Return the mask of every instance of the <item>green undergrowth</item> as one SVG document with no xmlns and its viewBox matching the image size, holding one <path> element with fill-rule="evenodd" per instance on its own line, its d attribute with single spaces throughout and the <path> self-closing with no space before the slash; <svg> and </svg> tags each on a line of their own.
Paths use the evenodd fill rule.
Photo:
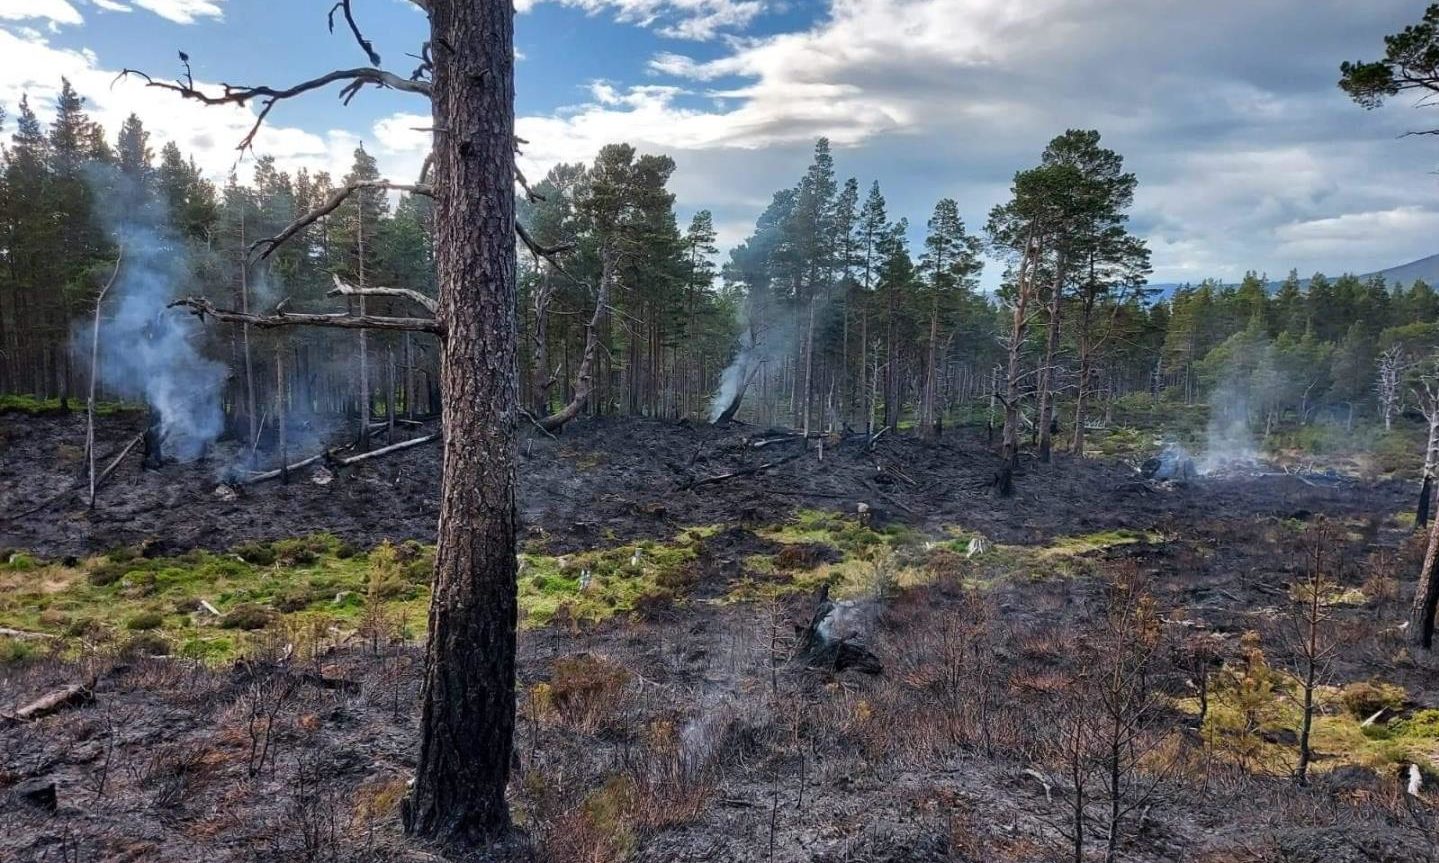
<svg viewBox="0 0 1439 863">
<path fill-rule="evenodd" d="M 0 567 L 0 626 L 57 636 L 68 650 L 87 645 L 122 645 L 144 633 L 152 646 L 160 641 L 178 655 L 221 662 L 244 652 L 256 630 L 284 627 L 339 636 L 358 627 L 367 610 L 382 606 L 398 630 L 424 625 L 432 551 L 419 543 L 385 544 L 362 554 L 331 535 L 318 535 L 269 543 L 250 543 L 225 552 L 191 551 L 178 556 L 146 557 L 134 548 L 121 548 L 68 566 L 61 562 L 44 562 L 22 553 L 10 553 Z"/>
<path fill-rule="evenodd" d="M 0 394 L 0 413 L 20 413 L 35 414 L 55 412 L 62 409 L 61 400 L 57 398 L 43 399 L 28 395 Z M 124 404 L 120 402 L 98 401 L 96 405 L 96 413 L 100 415 L 108 415 L 124 410 L 137 409 L 137 406 Z M 68 403 L 68 410 L 84 412 L 85 407 L 85 399 L 71 399 Z"/>
<path fill-rule="evenodd" d="M 814 590 L 826 583 L 837 597 L 850 597 L 884 590 L 923 585 L 943 575 L 981 588 L 1014 578 L 1039 579 L 1090 574 L 1096 567 L 1095 554 L 1114 546 L 1163 541 L 1158 534 L 1121 530 L 1056 538 L 1044 546 L 1005 545 L 985 542 L 976 534 L 956 525 L 946 528 L 938 540 L 903 525 L 870 526 L 855 517 L 814 510 L 800 510 L 788 523 L 757 531 L 758 535 L 782 546 L 779 552 L 747 556 L 744 569 L 751 576 L 730 594 L 735 599 L 765 598 L 792 592 Z M 805 551 L 814 545 L 832 548 L 839 560 L 816 560 Z M 984 548 L 971 555 L 970 544 L 978 538 Z"/>
<path fill-rule="evenodd" d="M 80 561 L 49 561 L 24 552 L 0 552 L 0 626 L 56 637 L 52 640 L 0 639 L 0 662 L 21 659 L 57 644 L 64 652 L 133 642 L 206 661 L 227 662 L 278 631 L 340 641 L 353 636 L 372 637 L 376 621 L 384 621 L 387 638 L 416 639 L 424 637 L 434 547 L 415 542 L 383 543 L 366 552 L 323 534 L 266 543 L 247 543 L 222 552 L 196 550 L 173 556 L 147 556 L 140 548 L 122 548 Z M 593 623 L 621 614 L 644 615 L 692 600 L 698 589 L 721 602 L 762 600 L 828 586 L 840 598 L 917 586 L 943 576 L 982 586 L 1013 578 L 1073 577 L 1093 570 L 1096 553 L 1111 547 L 1157 539 L 1149 534 L 1121 531 L 1058 538 L 1046 546 L 987 545 L 982 554 L 967 554 L 973 534 L 954 527 L 936 539 L 903 525 L 871 525 L 856 516 L 802 509 L 787 521 L 753 531 L 768 551 L 742 557 L 738 577 L 728 584 L 700 584 L 715 573 L 702 571 L 699 559 L 704 546 L 720 529 L 714 526 L 690 527 L 665 540 L 645 540 L 556 555 L 533 543 L 518 556 L 518 601 L 522 628 Z"/>
<path fill-rule="evenodd" d="M 623 612 L 642 611 L 678 600 L 698 581 L 693 567 L 703 541 L 717 531 L 716 527 L 695 527 L 680 531 L 670 542 L 642 541 L 608 548 L 554 556 L 532 551 L 520 553 L 518 585 L 522 627 L 539 627 L 558 620 L 595 622 Z"/>
<path fill-rule="evenodd" d="M 1439 758 L 1439 710 L 1423 709 L 1410 713 L 1404 712 L 1405 693 L 1402 687 L 1377 681 L 1362 681 L 1342 686 L 1320 685 L 1315 690 L 1316 711 L 1311 730 L 1312 772 L 1321 773 L 1351 764 L 1366 767 L 1388 775 L 1401 765 L 1415 764 L 1432 777 Z M 1208 709 L 1201 731 L 1203 741 L 1214 753 L 1251 771 L 1278 776 L 1292 774 L 1298 759 L 1298 733 L 1303 720 L 1302 690 L 1296 677 L 1269 667 L 1252 634 L 1245 636 L 1243 658 L 1228 664 L 1216 676 L 1208 696 Z M 1189 697 L 1176 700 L 1176 707 L 1197 717 L 1200 711 L 1200 699 Z"/>
</svg>

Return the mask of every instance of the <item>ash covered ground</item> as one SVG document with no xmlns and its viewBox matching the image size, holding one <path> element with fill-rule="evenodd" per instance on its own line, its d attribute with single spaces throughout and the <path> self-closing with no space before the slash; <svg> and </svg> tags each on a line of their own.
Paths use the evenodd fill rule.
<svg viewBox="0 0 1439 863">
<path fill-rule="evenodd" d="M 1412 505 L 1413 483 L 1245 473 L 1180 485 L 1140 483 L 1133 466 L 1103 459 L 1024 463 L 1015 499 L 995 500 L 987 486 L 997 460 L 971 431 L 930 443 L 902 437 L 847 441 L 755 474 L 688 488 L 695 481 L 781 460 L 801 449 L 796 442 L 753 447 L 771 436 L 749 426 L 718 429 L 654 421 L 578 422 L 556 442 L 539 436 L 522 444 L 522 510 L 527 533 L 556 554 L 721 525 L 703 544 L 674 603 L 595 623 L 559 622 L 520 633 L 520 723 L 511 795 L 521 836 L 510 856 L 539 861 L 1045 861 L 1074 858 L 1065 826 L 1075 797 L 1064 781 L 1062 742 L 1093 656 L 1086 645 L 1107 616 L 1111 575 L 1142 575 L 1163 618 L 1148 684 L 1167 698 L 1143 723 L 1164 742 L 1165 769 L 1124 824 L 1115 859 L 1133 861 L 1409 861 L 1424 858 L 1435 834 L 1426 809 L 1406 802 L 1399 770 L 1355 763 L 1341 738 L 1323 741 L 1313 782 L 1297 788 L 1285 773 L 1292 734 L 1281 720 L 1232 731 L 1203 729 L 1176 704 L 1193 702 L 1199 667 L 1256 678 L 1252 636 L 1279 682 L 1297 660 L 1288 592 L 1301 570 L 1308 528 L 1324 520 L 1344 526 L 1334 541 L 1336 589 L 1358 597 L 1335 607 L 1326 681 L 1337 687 L 1378 679 L 1404 688 L 1396 721 L 1439 706 L 1433 669 L 1407 655 L 1401 630 L 1421 546 L 1398 515 Z M 318 638 L 276 671 L 292 632 L 257 635 L 257 662 L 216 668 L 130 646 L 12 663 L 0 676 L 0 705 L 10 705 L 94 674 L 95 703 L 0 731 L 0 859 L 24 860 L 427 861 L 449 858 L 404 839 L 395 812 L 416 755 L 421 650 L 412 637 Z M 151 541 L 171 552 L 328 531 L 365 547 L 385 538 L 433 539 L 438 448 L 429 445 L 346 470 L 254 486 L 230 501 L 215 494 L 217 464 L 172 465 L 149 473 L 127 464 L 88 514 L 77 500 L 0 526 L 0 544 L 56 557 Z M 864 502 L 871 517 L 935 536 L 955 524 L 1005 546 L 1036 549 L 1021 567 L 918 544 L 901 563 L 934 578 L 869 599 L 866 644 L 885 666 L 879 676 L 804 667 L 791 661 L 795 628 L 814 613 L 811 594 L 732 602 L 723 594 L 750 554 L 775 550 L 757 531 L 802 508 L 853 512 Z M 0 510 L 24 511 L 74 480 L 84 423 L 75 417 L 1 418 Z M 1149 537 L 1049 559 L 1040 551 L 1065 537 L 1124 529 Z M 138 432 L 138 419 L 107 418 L 102 454 Z M 58 789 L 54 812 L 15 796 L 36 781 Z M 1086 852 L 1101 859 L 1106 839 L 1092 826 Z M 837 551 L 805 546 L 803 554 L 821 561 Z M 1194 638 L 1212 647 L 1195 666 Z"/>
<path fill-rule="evenodd" d="M 988 487 L 998 461 L 975 432 L 960 429 L 938 442 L 885 434 L 869 450 L 862 435 L 788 462 L 802 444 L 787 441 L 755 449 L 752 443 L 778 437 L 759 428 L 626 419 L 574 422 L 557 441 L 536 435 L 521 443 L 521 524 L 532 534 L 543 531 L 557 551 L 673 534 L 676 529 L 698 525 L 777 522 L 800 507 L 854 512 L 862 502 L 883 518 L 925 528 L 958 524 L 1002 543 L 1039 544 L 1059 535 L 1118 529 L 1148 530 L 1210 516 L 1283 517 L 1323 512 L 1340 516 L 1395 512 L 1408 504 L 1413 485 L 1393 481 L 1371 484 L 1283 475 L 1240 475 L 1181 486 L 1141 484 L 1133 466 L 1113 460 L 1059 458 L 1051 466 L 1024 460 L 1013 499 L 996 499 Z M 216 489 L 235 459 L 230 452 L 197 462 L 144 471 L 133 453 L 101 492 L 95 512 L 88 511 L 79 493 L 34 515 L 0 521 L 0 545 L 53 556 L 96 552 L 155 539 L 175 550 L 228 548 L 243 542 L 326 532 L 365 546 L 385 538 L 433 541 L 438 509 L 439 445 L 428 444 L 348 468 L 300 470 L 286 487 L 275 481 L 244 487 L 233 497 Z M 24 512 L 72 484 L 82 468 L 86 424 L 81 415 L 32 417 L 0 414 L 0 514 Z M 116 451 L 143 428 L 141 415 L 123 414 L 100 418 L 98 453 Z M 781 461 L 774 469 L 687 489 L 696 480 Z"/>
</svg>

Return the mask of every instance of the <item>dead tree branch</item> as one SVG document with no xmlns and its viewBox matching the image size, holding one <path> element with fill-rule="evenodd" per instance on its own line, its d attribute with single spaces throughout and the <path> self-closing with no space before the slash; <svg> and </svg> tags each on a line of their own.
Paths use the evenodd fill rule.
<svg viewBox="0 0 1439 863">
<path fill-rule="evenodd" d="M 344 282 L 337 274 L 333 276 L 335 287 L 327 292 L 327 296 L 373 296 L 394 297 L 406 299 L 423 308 L 432 315 L 438 314 L 438 302 L 434 299 L 411 289 L 384 287 L 358 287 Z"/>
<path fill-rule="evenodd" d="M 346 458 L 332 458 L 331 461 L 338 466 L 348 466 L 384 455 L 440 440 L 442 435 L 438 432 L 430 435 L 401 442 Z"/>
<path fill-rule="evenodd" d="M 95 683 L 93 679 L 87 683 L 76 683 L 55 690 L 23 706 L 11 713 L 0 714 L 0 718 L 11 724 L 31 722 L 72 707 L 87 704 L 94 701 L 93 687 Z"/>
<path fill-rule="evenodd" d="M 245 86 L 222 83 L 220 93 L 207 92 L 194 86 L 193 81 L 173 82 L 157 80 L 146 73 L 133 69 L 123 69 L 116 78 L 140 77 L 146 86 L 173 91 L 183 97 L 209 105 L 233 105 L 246 106 L 253 101 L 259 101 L 261 106 L 255 121 L 237 148 L 242 153 L 252 148 L 254 139 L 269 113 L 278 102 L 321 89 L 333 84 L 345 82 L 339 93 L 344 104 L 348 104 L 361 89 L 367 85 L 382 89 L 392 89 L 431 97 L 432 89 L 427 81 L 411 80 L 380 69 L 362 67 L 332 71 L 286 88 L 277 88 L 266 85 Z"/>
<path fill-rule="evenodd" d="M 333 212 L 352 194 L 363 189 L 371 189 L 387 191 L 400 191 L 433 197 L 433 188 L 426 183 L 400 184 L 385 180 L 351 181 L 337 188 L 319 206 L 301 215 L 275 236 L 259 240 L 251 245 L 251 253 L 263 249 L 259 254 L 259 259 L 265 259 L 281 245 L 299 232 Z"/>
<path fill-rule="evenodd" d="M 443 335 L 443 328 L 437 320 L 424 318 L 359 315 L 344 313 L 303 313 L 279 312 L 268 316 L 216 308 L 209 300 L 202 297 L 187 297 L 170 303 L 168 307 L 185 306 L 203 321 L 206 315 L 222 322 L 249 324 L 263 329 L 290 326 L 311 326 L 417 332 L 426 332 Z"/>
<path fill-rule="evenodd" d="M 329 30 L 333 35 L 335 22 L 335 12 L 341 11 L 357 43 L 365 53 L 371 64 L 377 67 L 381 66 L 381 57 L 374 49 L 371 41 L 363 36 L 353 15 L 351 5 L 351 0 L 338 0 L 328 13 L 328 24 Z"/>
</svg>

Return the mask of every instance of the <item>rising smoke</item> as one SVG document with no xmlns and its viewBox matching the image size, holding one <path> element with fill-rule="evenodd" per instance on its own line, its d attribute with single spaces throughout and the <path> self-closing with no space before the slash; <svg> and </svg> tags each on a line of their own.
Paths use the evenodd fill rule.
<svg viewBox="0 0 1439 863">
<path fill-rule="evenodd" d="M 1251 425 L 1252 416 L 1251 405 L 1255 399 L 1256 380 L 1273 367 L 1269 357 L 1270 345 L 1263 344 L 1256 347 L 1264 356 L 1238 355 L 1228 358 L 1219 369 L 1217 379 L 1209 397 L 1210 412 L 1207 424 L 1205 453 L 1197 465 L 1201 475 L 1252 466 L 1259 462 L 1260 454 Z"/>
<path fill-rule="evenodd" d="M 164 204 L 111 166 L 91 164 L 86 176 L 96 204 L 96 215 L 106 233 L 124 249 L 119 275 L 105 298 L 100 332 L 98 379 L 106 390 L 125 399 L 142 400 L 158 414 L 165 455 L 185 462 L 201 456 L 222 430 L 221 394 L 226 375 L 226 367 L 202 356 L 195 343 L 201 329 L 192 317 L 166 306 L 187 290 L 193 279 L 187 246 L 172 228 Z M 88 368 L 91 324 L 77 321 L 71 342 Z"/>
<path fill-rule="evenodd" d="M 806 331 L 808 311 L 805 311 L 805 324 L 801 325 L 798 311 L 771 307 L 761 314 L 756 314 L 747 302 L 741 312 L 739 324 L 740 346 L 734 358 L 721 374 L 718 386 L 711 399 L 709 422 L 715 423 L 738 397 L 742 397 L 748 384 L 766 363 L 777 363 L 789 357 L 793 357 Z M 821 328 L 827 309 L 826 304 L 818 304 L 815 311 L 817 333 Z"/>
</svg>

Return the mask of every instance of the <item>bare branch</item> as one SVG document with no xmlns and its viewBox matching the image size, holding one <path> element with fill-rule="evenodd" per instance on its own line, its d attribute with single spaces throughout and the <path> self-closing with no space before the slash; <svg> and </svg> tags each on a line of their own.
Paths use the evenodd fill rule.
<svg viewBox="0 0 1439 863">
<path fill-rule="evenodd" d="M 362 189 L 376 189 L 390 191 L 402 191 L 433 197 L 433 188 L 426 184 L 398 184 L 385 180 L 366 180 L 350 182 L 336 189 L 327 199 L 314 209 L 303 214 L 274 237 L 259 240 L 252 244 L 251 251 L 262 250 L 259 255 L 260 259 L 267 258 L 280 245 L 292 238 L 295 234 L 333 212 L 352 194 Z"/>
<path fill-rule="evenodd" d="M 372 65 L 377 67 L 381 65 L 380 55 L 374 50 L 372 42 L 363 36 L 353 16 L 351 5 L 351 0 L 338 0 L 328 13 L 328 24 L 329 30 L 333 35 L 334 29 L 334 19 L 336 11 L 343 11 L 344 17 L 353 35 Z"/>
<path fill-rule="evenodd" d="M 386 287 L 360 287 L 343 282 L 337 274 L 333 276 L 335 287 L 327 292 L 327 296 L 375 296 L 394 297 L 406 299 L 425 309 L 433 315 L 437 314 L 438 304 L 436 300 L 411 289 Z"/>
<path fill-rule="evenodd" d="M 366 85 L 403 91 L 431 97 L 432 91 L 429 82 L 407 79 L 383 70 L 372 68 L 336 70 L 286 88 L 278 89 L 267 85 L 251 86 L 239 86 L 222 83 L 220 93 L 208 93 L 194 86 L 192 81 L 180 82 L 159 81 L 144 72 L 127 68 L 120 72 L 116 80 L 133 76 L 143 79 L 147 86 L 173 91 L 186 98 L 208 105 L 248 105 L 251 101 L 260 100 L 261 107 L 255 122 L 237 148 L 242 152 L 250 149 L 261 126 L 276 103 L 341 82 L 346 82 L 338 94 L 346 105 Z"/>
<path fill-rule="evenodd" d="M 534 254 L 547 260 L 558 269 L 559 265 L 550 258 L 554 255 L 574 249 L 574 243 L 563 243 L 547 247 L 539 244 L 522 224 L 516 222 L 516 233 L 528 249 Z"/>
<path fill-rule="evenodd" d="M 209 300 L 201 297 L 188 297 L 169 303 L 170 307 L 185 306 L 203 320 L 207 315 L 223 322 L 248 324 L 261 328 L 272 328 L 290 326 L 313 326 L 354 329 L 369 329 L 433 333 L 443 335 L 443 328 L 437 320 L 425 318 L 408 318 L 365 315 L 281 312 L 271 315 L 260 315 L 216 308 Z"/>
</svg>

